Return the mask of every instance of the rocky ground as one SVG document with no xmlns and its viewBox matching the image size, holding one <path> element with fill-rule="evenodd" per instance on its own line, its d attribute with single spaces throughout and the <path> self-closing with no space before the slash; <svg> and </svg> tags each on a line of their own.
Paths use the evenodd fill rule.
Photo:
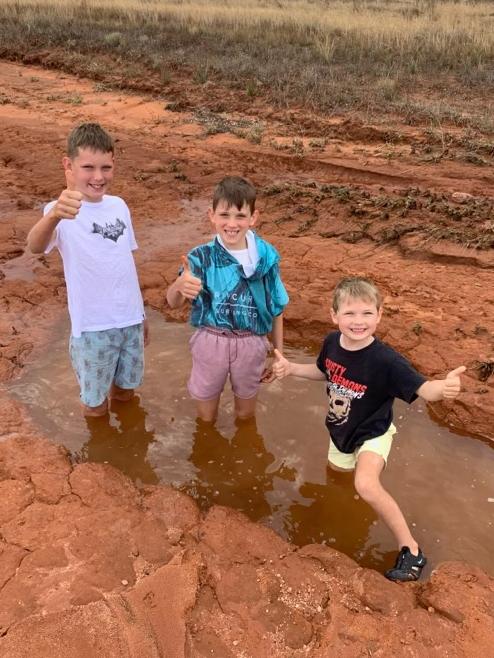
<svg viewBox="0 0 494 658">
<path fill-rule="evenodd" d="M 0 66 L 0 181 L 0 380 L 12 379 L 43 346 L 66 301 L 61 266 L 57 255 L 34 257 L 25 252 L 25 236 L 45 202 L 61 193 L 64 137 L 75 122 L 88 119 L 102 122 L 119 139 L 115 193 L 123 195 L 132 209 L 140 248 L 136 258 L 146 303 L 176 318 L 164 305 L 164 290 L 176 274 L 180 254 L 209 235 L 205 214 L 212 186 L 226 173 L 246 174 L 258 186 L 262 216 L 260 232 L 277 245 L 283 257 L 283 274 L 292 301 L 286 312 L 288 341 L 316 345 L 328 329 L 330 287 L 344 274 L 365 274 L 375 279 L 387 296 L 381 336 L 411 359 L 427 376 L 439 376 L 459 365 L 466 364 L 465 391 L 455 404 L 434 405 L 435 415 L 458 430 L 491 438 L 494 402 L 493 241 L 492 201 L 494 186 L 489 148 L 453 126 L 438 136 L 429 127 L 394 125 L 392 117 L 373 127 L 355 117 L 318 117 L 296 109 L 284 111 L 262 106 L 258 98 L 248 107 L 235 107 L 233 92 L 224 92 L 221 110 L 216 87 L 198 101 L 185 84 L 173 100 L 109 90 L 105 85 L 51 71 L 2 62 Z M 398 587 L 328 547 L 315 545 L 297 549 L 234 511 L 215 507 L 202 516 L 191 500 L 167 487 L 138 488 L 111 467 L 91 464 L 72 465 L 64 452 L 39 435 L 21 407 L 4 396 L 1 401 L 2 439 L 0 452 L 0 655 L 10 656 L 271 656 L 494 656 L 493 579 L 474 567 L 449 562 L 437 568 L 429 582 Z"/>
<path fill-rule="evenodd" d="M 190 498 L 168 486 L 150 486 L 139 490 L 114 468 L 98 464 L 72 465 L 64 450 L 37 436 L 18 405 L 3 399 L 4 439 L 0 444 L 0 655 L 7 657 L 89 658 L 215 656 L 236 658 L 402 656 L 430 658 L 492 656 L 494 633 L 494 581 L 477 567 L 451 562 L 442 564 L 424 584 L 396 585 L 373 570 L 360 568 L 353 560 L 324 545 L 309 545 L 297 550 L 270 530 L 225 507 L 213 507 L 203 516 Z"/>
</svg>

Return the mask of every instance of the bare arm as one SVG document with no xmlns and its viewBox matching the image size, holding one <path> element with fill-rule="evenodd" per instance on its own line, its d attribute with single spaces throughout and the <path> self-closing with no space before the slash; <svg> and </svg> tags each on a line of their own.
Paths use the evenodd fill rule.
<svg viewBox="0 0 494 658">
<path fill-rule="evenodd" d="M 52 209 L 35 224 L 28 234 L 27 239 L 27 245 L 31 252 L 35 254 L 43 253 L 50 242 L 56 227 L 60 221 L 56 216 Z"/>
<path fill-rule="evenodd" d="M 326 378 L 324 374 L 319 369 L 315 363 L 305 364 L 300 364 L 289 362 L 290 368 L 288 374 L 294 376 L 306 379 L 313 380 L 325 380 Z"/>
<path fill-rule="evenodd" d="M 171 308 L 177 308 L 183 305 L 186 299 L 184 295 L 180 292 L 182 275 L 176 279 L 174 283 L 169 286 L 166 293 L 166 298 L 168 303 Z"/>
<path fill-rule="evenodd" d="M 275 352 L 275 361 L 273 365 L 273 371 L 277 378 L 280 379 L 290 375 L 311 380 L 326 380 L 325 375 L 319 369 L 315 363 L 303 364 L 294 363 L 289 361 L 276 349 Z"/>
<path fill-rule="evenodd" d="M 433 380 L 427 381 L 418 388 L 417 395 L 427 401 L 432 402 L 444 399 L 453 399 L 457 397 L 461 390 L 461 381 L 459 375 L 467 369 L 463 366 L 460 366 L 447 374 L 446 379 Z"/>
<path fill-rule="evenodd" d="M 273 348 L 283 353 L 283 313 L 273 318 L 273 325 L 271 335 L 271 341 L 273 345 Z"/>
<path fill-rule="evenodd" d="M 53 208 L 36 223 L 30 231 L 27 238 L 27 245 L 31 252 L 36 254 L 43 253 L 50 242 L 53 235 L 54 231 L 61 219 L 74 219 L 77 215 L 81 206 L 83 194 L 75 190 L 65 189 L 58 199 Z"/>
</svg>

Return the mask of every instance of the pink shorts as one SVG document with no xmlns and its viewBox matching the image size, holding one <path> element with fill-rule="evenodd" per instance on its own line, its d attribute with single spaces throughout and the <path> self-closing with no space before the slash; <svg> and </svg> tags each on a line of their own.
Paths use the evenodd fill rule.
<svg viewBox="0 0 494 658">
<path fill-rule="evenodd" d="M 192 369 L 188 385 L 189 392 L 192 397 L 199 400 L 208 400 L 220 397 L 229 374 L 233 391 L 236 397 L 243 399 L 251 399 L 257 394 L 262 374 L 264 370 L 267 353 L 270 345 L 266 336 L 261 336 L 246 332 L 235 332 L 214 328 L 201 327 L 193 335 L 190 340 L 190 345 L 192 356 Z"/>
</svg>

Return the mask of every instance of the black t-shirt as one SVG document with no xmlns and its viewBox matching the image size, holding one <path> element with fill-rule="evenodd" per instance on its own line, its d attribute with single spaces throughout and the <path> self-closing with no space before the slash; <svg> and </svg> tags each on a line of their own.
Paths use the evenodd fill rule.
<svg viewBox="0 0 494 658">
<path fill-rule="evenodd" d="M 342 452 L 351 453 L 369 439 L 382 435 L 387 431 L 392 421 L 392 406 L 395 397 L 410 403 L 417 398 L 416 391 L 427 379 L 416 371 L 403 356 L 376 338 L 369 346 L 356 351 L 350 351 L 340 347 L 340 332 L 333 332 L 326 337 L 317 360 L 317 366 L 326 375 L 329 409 L 325 422 L 335 446 Z"/>
</svg>

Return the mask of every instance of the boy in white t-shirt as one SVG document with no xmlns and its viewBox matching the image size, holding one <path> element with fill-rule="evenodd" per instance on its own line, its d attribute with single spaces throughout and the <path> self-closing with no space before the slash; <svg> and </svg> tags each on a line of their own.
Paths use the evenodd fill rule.
<svg viewBox="0 0 494 658">
<path fill-rule="evenodd" d="M 121 198 L 105 194 L 113 178 L 114 166 L 114 143 L 112 138 L 98 123 L 84 123 L 73 129 L 68 138 L 66 156 L 62 159 L 67 185 L 58 199 L 47 204 L 43 216 L 30 231 L 27 240 L 28 246 L 33 253 L 48 253 L 56 246 L 62 256 L 71 322 L 70 355 L 79 382 L 84 416 L 102 416 L 108 412 L 108 398 L 126 401 L 133 397 L 134 390 L 142 381 L 144 362 L 143 349 L 148 340 L 148 329 L 132 251 L 137 249 L 129 209 Z"/>
</svg>

